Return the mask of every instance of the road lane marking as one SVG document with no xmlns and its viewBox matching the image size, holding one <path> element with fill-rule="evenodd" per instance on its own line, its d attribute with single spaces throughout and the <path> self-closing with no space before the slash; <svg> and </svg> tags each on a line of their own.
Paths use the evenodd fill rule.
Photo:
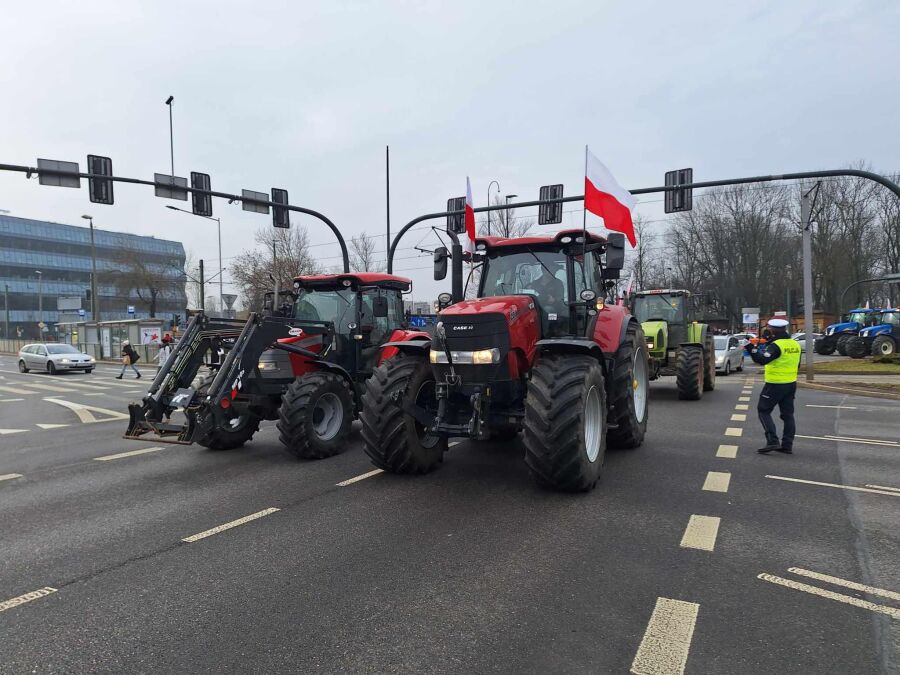
<svg viewBox="0 0 900 675">
<path fill-rule="evenodd" d="M 96 461 L 107 461 L 139 455 L 145 454 L 162 450 L 165 448 L 161 447 L 151 447 L 149 448 L 145 448 L 104 456 L 92 458 Z"/>
<path fill-rule="evenodd" d="M 721 472 L 709 471 L 701 490 L 727 493 L 729 487 L 731 475 L 729 472 Z"/>
<path fill-rule="evenodd" d="M 708 551 L 713 551 L 715 546 L 720 521 L 720 517 L 704 516 L 693 514 L 690 518 L 680 543 L 680 547 L 698 549 Z"/>
<path fill-rule="evenodd" d="M 737 457 L 736 456 L 738 449 L 738 445 L 720 444 L 717 451 L 716 456 L 722 458 L 729 458 L 733 459 Z"/>
<path fill-rule="evenodd" d="M 110 396 L 114 394 L 112 394 L 101 392 L 93 392 L 89 393 L 85 393 L 82 395 L 87 396 Z"/>
<path fill-rule="evenodd" d="M 25 395 L 38 394 L 39 392 L 27 390 L 20 387 L 16 387 L 0 386 L 0 391 L 12 394 L 20 395 Z"/>
<path fill-rule="evenodd" d="M 129 415 L 119 412 L 102 408 L 75 403 L 61 399 L 53 398 L 44 398 L 43 400 L 57 404 L 70 409 L 78 416 L 80 421 L 86 424 L 112 421 L 116 420 L 129 419 Z M 101 419 L 99 419 L 92 413 L 96 413 L 108 416 Z"/>
<path fill-rule="evenodd" d="M 341 482 L 337 483 L 336 486 L 344 487 L 377 475 L 385 472 L 381 469 L 376 469 Z"/>
<path fill-rule="evenodd" d="M 847 409 L 853 410 L 858 409 L 854 406 L 829 405 L 806 404 L 806 407 L 823 408 Z"/>
<path fill-rule="evenodd" d="M 746 421 L 748 415 L 744 414 L 734 413 L 733 415 L 732 413 L 730 420 L 733 421 L 742 421 L 740 422 Z"/>
<path fill-rule="evenodd" d="M 743 433 L 743 429 L 738 427 L 728 427 L 725 431 L 724 435 L 729 436 L 741 437 Z"/>
<path fill-rule="evenodd" d="M 887 486 L 876 485 L 870 484 L 866 484 L 866 487 L 883 490 L 893 491 L 900 492 L 900 488 Z"/>
<path fill-rule="evenodd" d="M 69 426 L 69 423 L 40 423 L 35 425 L 44 430 L 54 429 Z"/>
<path fill-rule="evenodd" d="M 830 483 L 795 478 L 771 475 L 765 475 L 766 478 L 812 485 L 829 487 L 862 492 L 886 495 L 900 497 L 900 492 L 867 488 L 863 488 Z"/>
<path fill-rule="evenodd" d="M 736 404 L 735 406 L 735 410 L 740 410 L 744 411 L 749 410 L 749 405 L 745 404 Z"/>
<path fill-rule="evenodd" d="M 224 524 L 182 539 L 183 542 L 191 543 L 252 521 L 279 511 L 280 509 L 272 507 Z"/>
<path fill-rule="evenodd" d="M 658 597 L 646 630 L 630 669 L 636 675 L 648 675 L 679 674 L 684 672 L 700 605 L 690 602 Z"/>
<path fill-rule="evenodd" d="M 752 399 L 748 396 L 742 396 L 738 398 L 739 403 L 740 402 L 748 402 Z"/>
<path fill-rule="evenodd" d="M 766 573 L 761 573 L 756 578 L 775 584 L 796 590 L 803 591 L 818 596 L 887 615 L 900 620 L 900 609 L 880 605 L 854 597 L 841 594 Z"/>
<path fill-rule="evenodd" d="M 877 439 L 871 439 L 852 437 L 845 437 L 829 435 L 823 436 L 813 436 L 799 435 L 798 433 L 797 438 L 802 438 L 820 440 L 827 440 L 854 443 L 877 445 L 881 445 L 891 447 L 900 447 L 900 443 L 892 441 Z"/>
<path fill-rule="evenodd" d="M 38 389 L 46 391 L 56 392 L 61 393 L 74 393 L 79 390 L 66 387 L 61 387 L 54 385 L 41 384 L 37 383 L 33 383 L 29 382 L 27 386 L 34 389 Z"/>
<path fill-rule="evenodd" d="M 0 602 L 0 613 L 7 610 L 51 594 L 57 592 L 57 589 L 48 586 L 10 599 L 2 602 Z"/>
<path fill-rule="evenodd" d="M 23 477 L 22 474 L 14 473 L 9 473 L 11 474 L 0 475 L 0 481 L 10 480 Z"/>
<path fill-rule="evenodd" d="M 18 433 L 22 433 L 28 430 L 24 429 L 0 429 L 0 435 L 8 435 Z"/>
<path fill-rule="evenodd" d="M 20 402 L 26 400 L 23 398 L 11 398 L 7 399 L 0 399 L 0 402 L 6 403 L 13 402 Z"/>
<path fill-rule="evenodd" d="M 455 441 L 448 443 L 448 448 L 453 447 L 460 444 L 463 441 Z"/>
<path fill-rule="evenodd" d="M 850 589 L 884 597 L 896 601 L 900 601 L 900 593 L 875 587 L 812 571 L 801 568 L 792 567 L 788 569 L 788 572 L 798 575 L 807 577 L 828 583 L 845 587 Z"/>
</svg>

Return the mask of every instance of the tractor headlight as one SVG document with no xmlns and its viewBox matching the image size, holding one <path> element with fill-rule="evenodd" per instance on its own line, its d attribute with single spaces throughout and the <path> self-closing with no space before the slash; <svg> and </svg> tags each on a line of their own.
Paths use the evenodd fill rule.
<svg viewBox="0 0 900 675">
<path fill-rule="evenodd" d="M 830 327 L 826 329 L 826 335 L 831 335 L 834 333 L 835 329 L 834 327 Z"/>
<path fill-rule="evenodd" d="M 490 349 L 478 350 L 472 352 L 472 363 L 476 365 L 487 365 L 499 362 L 500 356 L 499 348 L 492 348 Z"/>
<path fill-rule="evenodd" d="M 258 361 L 258 369 L 261 371 L 272 371 L 278 369 L 278 364 L 273 361 Z"/>
<path fill-rule="evenodd" d="M 452 350 L 450 354 L 454 364 L 467 365 L 489 365 L 498 363 L 500 360 L 500 350 L 496 348 L 471 351 L 458 351 Z M 446 352 L 432 349 L 429 353 L 429 359 L 432 364 L 447 364 L 448 361 Z"/>
<path fill-rule="evenodd" d="M 654 339 L 652 338 L 646 338 L 646 343 L 647 347 L 650 351 L 654 349 Z"/>
</svg>

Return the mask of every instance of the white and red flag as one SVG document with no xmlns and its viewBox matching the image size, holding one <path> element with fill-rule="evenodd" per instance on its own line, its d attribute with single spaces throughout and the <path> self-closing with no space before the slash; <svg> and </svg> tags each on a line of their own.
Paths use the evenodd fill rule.
<svg viewBox="0 0 900 675">
<path fill-rule="evenodd" d="M 475 250 L 476 227 L 475 220 L 474 206 L 470 181 L 467 175 L 466 203 L 465 204 L 465 228 L 467 236 L 464 250 L 472 255 Z"/>
<path fill-rule="evenodd" d="M 632 194 L 619 185 L 606 166 L 586 148 L 585 171 L 585 190 L 584 201 L 585 209 L 602 218 L 606 229 L 624 233 L 633 247 L 637 246 L 631 212 L 637 202 Z"/>
</svg>

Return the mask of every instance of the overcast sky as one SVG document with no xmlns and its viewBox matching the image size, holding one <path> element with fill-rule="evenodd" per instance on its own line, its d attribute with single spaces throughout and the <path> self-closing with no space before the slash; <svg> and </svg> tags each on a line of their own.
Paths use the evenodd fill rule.
<svg viewBox="0 0 900 675">
<path fill-rule="evenodd" d="M 214 190 L 288 188 L 292 202 L 323 211 L 349 236 L 363 231 L 384 237 L 384 147 L 391 145 L 391 212 L 393 231 L 420 213 L 443 210 L 447 197 L 464 194 L 466 174 L 471 176 L 476 205 L 484 205 L 490 180 L 499 180 L 502 193 L 535 199 L 540 184 L 564 182 L 568 196 L 583 192 L 583 146 L 588 143 L 626 188 L 659 185 L 666 170 L 692 166 L 697 180 L 838 167 L 862 159 L 878 170 L 900 170 L 898 58 L 900 51 L 900 4 L 895 0 L 860 2 L 620 2 L 557 0 L 553 2 L 184 2 L 2 2 L 0 89 L 0 163 L 33 164 L 38 157 L 84 162 L 88 153 L 111 156 L 116 174 L 146 178 L 169 169 L 168 95 L 174 95 L 175 171 L 185 177 L 193 170 L 211 174 Z M 44 187 L 17 174 L 0 173 L 0 207 L 13 215 L 81 224 L 80 214 L 92 214 L 98 227 L 176 239 L 211 268 L 216 264 L 215 224 L 164 209 L 165 203 L 145 187 L 117 185 L 115 206 L 91 205 L 86 191 Z M 225 262 L 252 244 L 253 229 L 272 221 L 216 199 L 213 211 L 222 218 Z M 394 270 L 415 278 L 418 297 L 434 297 L 429 260 L 401 250 Z M 303 219 L 323 266 L 338 264 L 338 248 L 325 226 Z M 660 205 L 648 197 L 637 211 L 657 219 Z M 409 247 L 421 240 L 422 232 L 403 241 Z M 580 211 L 566 216 L 580 225 Z"/>
</svg>

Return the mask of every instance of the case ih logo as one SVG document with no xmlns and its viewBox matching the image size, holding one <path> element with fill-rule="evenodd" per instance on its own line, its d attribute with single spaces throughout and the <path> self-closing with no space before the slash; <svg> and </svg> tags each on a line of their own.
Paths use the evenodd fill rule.
<svg viewBox="0 0 900 675">
<path fill-rule="evenodd" d="M 303 329 L 298 327 L 293 327 L 295 328 L 292 328 L 288 331 L 290 336 L 298 336 L 303 334 Z"/>
<path fill-rule="evenodd" d="M 451 330 L 456 331 L 470 331 L 474 329 L 474 325 L 453 325 L 452 327 L 451 325 Z"/>
</svg>

